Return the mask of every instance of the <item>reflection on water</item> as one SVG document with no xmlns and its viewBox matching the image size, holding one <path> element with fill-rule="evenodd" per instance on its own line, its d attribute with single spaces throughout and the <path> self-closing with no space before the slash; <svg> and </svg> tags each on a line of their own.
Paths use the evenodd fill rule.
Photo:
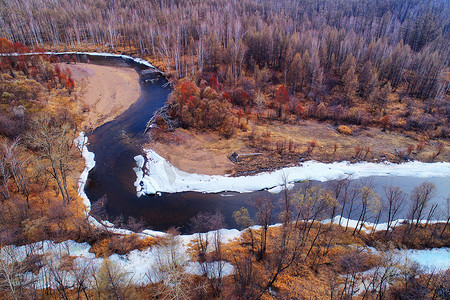
<svg viewBox="0 0 450 300">
<path fill-rule="evenodd" d="M 133 157 L 142 153 L 142 145 L 145 141 L 143 134 L 146 123 L 156 109 L 162 106 L 170 93 L 170 89 L 162 88 L 166 81 L 163 77 L 154 75 L 143 75 L 141 79 L 142 94 L 140 99 L 123 114 L 93 131 L 89 136 L 89 150 L 95 153 L 96 166 L 90 173 L 86 188 L 86 194 L 93 203 L 106 194 L 108 200 L 106 210 L 110 220 L 122 216 L 125 220 L 130 216 L 144 221 L 146 228 L 151 228 L 157 230 L 165 230 L 172 226 L 178 228 L 184 233 L 189 230 L 189 220 L 198 213 L 202 211 L 218 211 L 222 212 L 229 227 L 235 226 L 232 216 L 232 212 L 239 209 L 243 206 L 248 208 L 252 216 L 256 213 L 251 204 L 252 200 L 261 197 L 270 197 L 278 199 L 282 196 L 264 191 L 243 194 L 231 193 L 206 194 L 191 192 L 145 196 L 138 198 L 133 183 L 137 179 L 133 169 L 136 165 Z M 440 211 L 445 211 L 446 199 L 450 194 L 449 178 L 430 178 L 426 179 L 410 177 L 370 177 L 377 192 L 383 195 L 383 186 L 391 184 L 402 188 L 408 194 L 414 187 L 427 180 L 435 183 L 438 193 L 433 200 L 440 203 Z M 97 64 L 110 65 L 124 67 L 132 67 L 141 70 L 139 65 L 116 58 L 90 57 L 91 61 Z M 404 206 L 402 213 L 403 218 L 407 212 L 408 206 Z M 355 179 L 355 184 L 361 181 Z"/>
</svg>

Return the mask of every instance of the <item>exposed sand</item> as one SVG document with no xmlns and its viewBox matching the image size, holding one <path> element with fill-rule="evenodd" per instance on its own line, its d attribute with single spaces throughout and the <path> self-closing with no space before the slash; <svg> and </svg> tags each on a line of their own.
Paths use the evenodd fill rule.
<svg viewBox="0 0 450 300">
<path fill-rule="evenodd" d="M 76 83 L 76 87 L 80 89 L 80 94 L 81 100 L 84 104 L 85 118 L 84 124 L 86 128 L 95 129 L 103 124 L 112 120 L 126 110 L 139 99 L 141 92 L 138 73 L 133 68 L 124 68 L 81 63 L 71 65 L 64 64 L 63 67 L 68 67 L 72 72 L 72 77 Z"/>
<path fill-rule="evenodd" d="M 167 133 L 170 135 L 175 135 L 180 142 L 172 143 L 153 141 L 143 148 L 152 149 L 165 158 L 173 165 L 179 169 L 190 173 L 194 173 L 210 175 L 223 175 L 233 173 L 235 165 L 228 159 L 227 155 L 230 155 L 234 150 L 231 149 L 227 140 L 220 138 L 217 134 L 201 133 L 193 134 L 186 130 L 179 128 L 173 133 Z"/>
</svg>

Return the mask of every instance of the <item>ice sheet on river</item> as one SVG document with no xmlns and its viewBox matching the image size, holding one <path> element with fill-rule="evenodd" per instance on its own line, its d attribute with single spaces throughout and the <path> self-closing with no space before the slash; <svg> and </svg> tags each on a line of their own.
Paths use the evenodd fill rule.
<svg viewBox="0 0 450 300">
<path fill-rule="evenodd" d="M 307 161 L 298 166 L 285 168 L 271 172 L 260 173 L 253 176 L 242 176 L 236 177 L 213 175 L 206 175 L 184 172 L 171 165 L 168 161 L 152 150 L 144 149 L 147 161 L 140 155 L 135 157 L 137 164 L 135 170 L 137 177 L 135 184 L 138 196 L 145 194 L 155 194 L 161 192 L 172 193 L 190 191 L 213 193 L 228 191 L 241 193 L 273 188 L 284 184 L 284 179 L 289 183 L 307 180 L 325 181 L 339 178 L 348 175 L 353 179 L 372 176 L 409 176 L 426 178 L 431 177 L 450 177 L 450 162 L 425 163 L 416 161 L 399 164 L 389 163 L 369 163 L 365 162 L 357 163 L 342 162 L 328 163 L 322 163 L 314 161 Z"/>
</svg>

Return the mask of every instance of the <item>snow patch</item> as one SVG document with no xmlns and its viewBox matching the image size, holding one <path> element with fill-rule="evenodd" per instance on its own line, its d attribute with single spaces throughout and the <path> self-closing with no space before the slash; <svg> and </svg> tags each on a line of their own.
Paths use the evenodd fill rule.
<svg viewBox="0 0 450 300">
<path fill-rule="evenodd" d="M 126 55 L 106 53 L 102 52 L 76 52 L 70 51 L 68 52 L 42 52 L 20 53 L 6 53 L 0 54 L 0 56 L 19 56 L 42 55 L 66 55 L 64 54 L 71 55 L 88 55 L 92 56 L 111 57 L 121 58 L 125 60 L 129 60 L 134 62 L 148 67 L 157 70 L 152 64 L 145 60 L 140 58 L 134 58 L 130 56 Z"/>
<path fill-rule="evenodd" d="M 420 265 L 430 270 L 443 271 L 450 268 L 450 248 L 436 248 L 432 249 L 419 250 L 411 249 L 406 250 L 406 254 L 408 258 L 416 262 Z"/>
</svg>

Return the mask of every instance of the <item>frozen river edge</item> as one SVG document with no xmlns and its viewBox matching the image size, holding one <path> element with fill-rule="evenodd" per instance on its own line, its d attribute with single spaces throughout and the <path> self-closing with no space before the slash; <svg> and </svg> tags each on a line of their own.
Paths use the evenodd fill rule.
<svg viewBox="0 0 450 300">
<path fill-rule="evenodd" d="M 258 173 L 252 176 L 240 176 L 236 177 L 215 175 L 207 175 L 190 173 L 179 170 L 153 150 L 144 149 L 146 159 L 141 155 L 134 157 L 137 164 L 135 170 L 137 178 L 135 182 L 137 195 L 164 193 L 173 193 L 193 191 L 206 193 L 235 192 L 245 193 L 267 189 L 271 192 L 280 192 L 285 184 L 290 184 L 304 180 L 327 181 L 349 176 L 354 179 L 372 176 L 409 176 L 421 178 L 436 177 L 450 177 L 450 163 L 444 162 L 427 163 L 414 161 L 398 164 L 386 162 L 374 163 L 365 162 L 351 163 L 346 161 L 331 163 L 323 163 L 315 161 L 307 161 L 298 166 L 288 167 L 271 172 Z"/>
</svg>

